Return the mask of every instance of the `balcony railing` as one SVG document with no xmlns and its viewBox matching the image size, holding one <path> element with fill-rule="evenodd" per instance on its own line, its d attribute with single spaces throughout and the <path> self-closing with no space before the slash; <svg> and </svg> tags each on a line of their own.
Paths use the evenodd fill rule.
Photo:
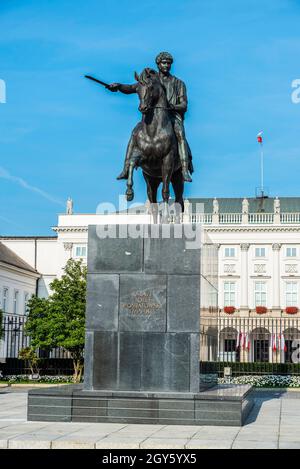
<svg viewBox="0 0 300 469">
<path fill-rule="evenodd" d="M 274 220 L 274 214 L 272 213 L 251 213 L 249 214 L 248 223 L 253 224 L 272 224 Z"/>
<path fill-rule="evenodd" d="M 242 214 L 240 213 L 223 213 L 219 214 L 219 223 L 222 224 L 240 224 L 242 221 Z"/>
<path fill-rule="evenodd" d="M 211 213 L 198 213 L 194 214 L 190 214 L 188 217 L 188 221 L 192 223 L 213 224 L 220 224 L 224 225 L 229 224 L 248 224 L 255 225 L 270 224 L 279 223 L 273 213 L 250 213 L 247 215 L 243 215 L 240 213 L 219 213 L 218 215 L 214 215 Z M 280 220 L 280 224 L 300 224 L 300 213 L 282 213 L 278 216 Z"/>
<path fill-rule="evenodd" d="M 284 224 L 284 223 L 289 224 L 300 223 L 300 213 L 281 213 L 280 216 L 280 222 Z"/>
<path fill-rule="evenodd" d="M 212 214 L 210 213 L 203 213 L 199 214 L 194 214 L 190 215 L 190 222 L 193 223 L 199 223 L 208 224 L 212 223 Z"/>
</svg>

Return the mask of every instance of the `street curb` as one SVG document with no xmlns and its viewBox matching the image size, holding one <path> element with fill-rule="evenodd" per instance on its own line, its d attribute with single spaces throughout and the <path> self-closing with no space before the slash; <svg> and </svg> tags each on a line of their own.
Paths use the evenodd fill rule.
<svg viewBox="0 0 300 469">
<path fill-rule="evenodd" d="M 51 387 L 64 386 L 73 383 L 56 383 L 58 384 L 50 383 L 27 383 L 11 384 L 7 383 L 9 384 L 0 384 L 0 388 L 8 388 L 6 387 L 16 388 L 21 387 L 19 388 L 26 387 L 40 387 L 42 388 L 47 387 Z"/>
<path fill-rule="evenodd" d="M 265 388 L 253 387 L 252 391 L 255 392 L 283 392 L 281 391 L 288 392 L 300 392 L 300 387 L 294 388 L 285 388 L 273 387 Z"/>
</svg>

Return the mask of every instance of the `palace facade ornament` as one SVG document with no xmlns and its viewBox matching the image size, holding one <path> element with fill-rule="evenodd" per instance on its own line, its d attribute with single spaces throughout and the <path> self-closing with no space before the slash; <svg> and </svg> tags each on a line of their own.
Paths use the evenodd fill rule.
<svg viewBox="0 0 300 469">
<path fill-rule="evenodd" d="M 219 203 L 217 199 L 218 198 L 214 198 L 213 203 L 213 214 L 219 214 Z"/>
<path fill-rule="evenodd" d="M 280 200 L 277 196 L 274 200 L 274 214 L 280 214 Z"/>
<path fill-rule="evenodd" d="M 272 248 L 274 251 L 278 251 L 280 250 L 282 245 L 279 243 L 274 243 L 273 245 L 272 243 Z"/>
<path fill-rule="evenodd" d="M 65 251 L 71 251 L 73 247 L 73 243 L 71 242 L 64 242 L 63 244 Z"/>
<path fill-rule="evenodd" d="M 240 245 L 241 251 L 247 251 L 249 250 L 250 244 L 248 243 L 243 243 L 241 244 Z"/>
<path fill-rule="evenodd" d="M 247 198 L 244 198 L 242 202 L 242 214 L 247 214 L 248 216 L 249 210 L 249 202 Z"/>
<path fill-rule="evenodd" d="M 72 215 L 73 213 L 73 201 L 70 197 L 67 199 L 66 206 L 66 214 L 68 215 Z"/>
</svg>

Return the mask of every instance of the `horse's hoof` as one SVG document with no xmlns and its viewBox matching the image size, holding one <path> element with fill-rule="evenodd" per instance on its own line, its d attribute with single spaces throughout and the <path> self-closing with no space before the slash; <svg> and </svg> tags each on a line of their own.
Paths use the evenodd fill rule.
<svg viewBox="0 0 300 469">
<path fill-rule="evenodd" d="M 129 202 L 133 200 L 134 196 L 134 191 L 132 190 L 127 190 L 126 193 L 126 200 Z"/>
<path fill-rule="evenodd" d="M 124 180 L 128 179 L 128 171 L 123 170 L 116 179 L 119 180 L 126 179 Z"/>
</svg>

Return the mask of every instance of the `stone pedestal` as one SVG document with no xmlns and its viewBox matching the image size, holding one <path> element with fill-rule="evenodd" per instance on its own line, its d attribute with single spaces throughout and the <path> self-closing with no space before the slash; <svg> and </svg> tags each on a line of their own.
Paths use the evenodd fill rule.
<svg viewBox="0 0 300 469">
<path fill-rule="evenodd" d="M 103 226 L 89 226 L 85 366 L 84 385 L 31 390 L 28 396 L 28 420 L 46 421 L 113 422 L 150 424 L 203 425 L 242 425 L 254 404 L 250 396 L 251 386 L 212 386 L 216 383 L 207 374 L 199 381 L 200 315 L 200 269 L 201 227 L 188 225 L 155 225 L 133 226 L 111 225 L 106 227 L 107 238 Z"/>
<path fill-rule="evenodd" d="M 136 238 L 131 237 L 130 226 L 113 225 L 106 228 L 112 237 L 103 238 L 103 227 L 90 226 L 88 246 L 88 272 L 85 368 L 85 390 L 198 392 L 199 388 L 200 298 L 200 229 L 195 227 L 195 245 L 189 248 L 190 241 L 185 232 L 186 225 L 145 225 L 136 230 Z M 128 236 L 121 238 L 124 234 L 127 227 L 129 231 Z M 192 228 L 190 224 L 188 232 L 192 234 Z"/>
</svg>

